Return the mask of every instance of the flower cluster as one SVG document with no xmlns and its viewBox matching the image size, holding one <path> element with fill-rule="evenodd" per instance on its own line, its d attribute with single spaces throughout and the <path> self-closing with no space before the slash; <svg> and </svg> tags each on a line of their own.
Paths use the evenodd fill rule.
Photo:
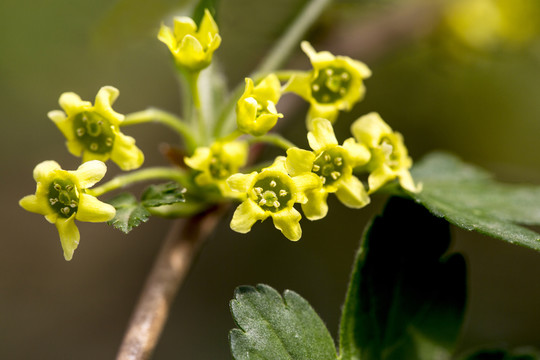
<svg viewBox="0 0 540 360">
<path fill-rule="evenodd" d="M 76 171 L 65 171 L 54 161 L 41 162 L 33 171 L 37 186 L 36 194 L 23 197 L 19 204 L 26 210 L 40 214 L 57 227 L 66 260 L 71 259 L 80 237 L 75 221 L 122 223 L 124 230 L 142 222 L 136 215 L 118 216 L 116 208 L 97 199 L 99 195 L 141 181 L 164 179 L 175 181 L 144 193 L 139 204 L 130 200 L 129 206 L 147 207 L 147 213 L 169 217 L 191 216 L 221 202 L 232 201 L 240 202 L 232 217 L 231 228 L 239 233 L 248 233 L 256 222 L 270 218 L 287 239 L 294 241 L 301 239 L 301 213 L 295 206 L 299 205 L 305 217 L 311 220 L 321 220 L 329 212 L 328 195 L 333 193 L 341 203 L 349 208 L 360 209 L 369 204 L 371 195 L 393 181 L 407 192 L 421 191 L 414 182 L 409 171 L 412 165 L 401 135 L 396 132 L 375 113 L 364 115 L 351 124 L 351 136 L 341 142 L 337 139 L 333 126 L 341 111 L 349 111 L 365 94 L 364 80 L 371 76 L 371 71 L 364 63 L 344 56 L 336 56 L 327 51 L 318 52 L 306 41 L 300 45 L 313 67 L 307 71 L 285 70 L 245 79 L 244 92 L 231 97 L 230 103 L 216 103 L 198 95 L 199 74 L 211 64 L 214 53 L 221 43 L 218 26 L 207 9 L 199 25 L 187 17 L 176 17 L 172 29 L 162 24 L 158 37 L 170 50 L 179 74 L 194 106 L 188 107 L 184 119 L 157 109 L 142 110 L 125 116 L 114 111 L 112 106 L 120 92 L 108 85 L 100 89 L 93 104 L 70 92 L 63 93 L 58 100 L 62 109 L 51 111 L 48 115 L 65 137 L 68 151 L 83 160 Z M 144 156 L 133 138 L 122 133 L 120 127 L 158 121 L 181 135 L 183 148 L 170 152 L 174 166 L 136 170 L 143 165 Z M 311 105 L 306 117 L 309 149 L 299 148 L 276 132 L 275 125 L 285 116 L 278 111 L 279 102 L 286 93 L 297 94 Z M 254 163 L 262 143 L 277 145 L 283 152 L 268 166 Z M 113 179 L 97 188 L 88 189 L 104 177 L 108 159 L 116 163 L 121 170 L 134 172 Z"/>
</svg>

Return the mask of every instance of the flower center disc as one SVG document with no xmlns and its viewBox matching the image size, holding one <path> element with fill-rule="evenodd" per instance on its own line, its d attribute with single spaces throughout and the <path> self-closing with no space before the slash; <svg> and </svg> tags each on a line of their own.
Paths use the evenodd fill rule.
<svg viewBox="0 0 540 360">
<path fill-rule="evenodd" d="M 323 151 L 317 156 L 315 160 L 313 165 L 312 172 L 319 176 L 324 185 L 327 186 L 332 185 L 342 177 L 345 166 L 345 160 L 343 150 L 337 147 L 335 147 Z"/>
<path fill-rule="evenodd" d="M 76 137 L 85 147 L 88 150 L 95 153 L 104 154 L 112 151 L 115 137 L 110 122 L 102 116 L 94 112 L 81 112 L 74 117 L 74 132 Z"/>
<path fill-rule="evenodd" d="M 320 70 L 316 78 L 312 83 L 312 97 L 320 103 L 328 104 L 326 103 L 333 103 L 342 98 L 347 94 L 351 81 L 351 76 L 349 72 L 344 69 L 330 66 Z"/>
<path fill-rule="evenodd" d="M 275 213 L 288 207 L 293 199 L 293 195 L 291 189 L 292 181 L 287 177 L 277 172 L 268 171 L 270 174 L 261 173 L 260 176 L 255 183 L 252 190 L 252 198 L 263 210 L 273 212 Z"/>
<path fill-rule="evenodd" d="M 49 191 L 49 204 L 58 214 L 66 218 L 70 217 L 77 212 L 79 200 L 76 188 L 71 180 L 56 179 L 50 184 Z"/>
</svg>

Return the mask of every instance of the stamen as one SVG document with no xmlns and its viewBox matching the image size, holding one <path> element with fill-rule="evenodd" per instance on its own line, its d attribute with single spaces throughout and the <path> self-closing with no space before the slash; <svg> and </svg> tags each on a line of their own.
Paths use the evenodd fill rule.
<svg viewBox="0 0 540 360">
<path fill-rule="evenodd" d="M 83 128 L 78 128 L 77 127 L 76 132 L 79 137 L 82 137 L 85 133 L 85 129 Z"/>
<path fill-rule="evenodd" d="M 323 95 L 322 99 L 324 103 L 326 103 L 330 101 L 330 96 L 326 94 L 324 95 Z"/>
<path fill-rule="evenodd" d="M 318 172 L 320 170 L 320 166 L 316 164 L 314 164 L 312 170 L 314 172 Z"/>
<path fill-rule="evenodd" d="M 347 92 L 346 88 L 342 87 L 341 89 L 340 87 L 339 94 L 343 96 L 347 93 Z"/>
<path fill-rule="evenodd" d="M 111 137 L 107 137 L 105 142 L 108 147 L 112 146 L 113 142 L 113 139 Z"/>
<path fill-rule="evenodd" d="M 68 215 L 70 211 L 70 208 L 69 207 L 65 207 L 61 209 L 61 211 L 64 215 Z"/>
<path fill-rule="evenodd" d="M 97 151 L 98 149 L 98 145 L 97 143 L 93 143 L 90 145 L 90 149 L 93 151 Z"/>
<path fill-rule="evenodd" d="M 67 185 L 66 188 L 67 191 L 70 192 L 73 190 L 73 185 Z"/>
<path fill-rule="evenodd" d="M 53 205 L 57 203 L 59 201 L 58 198 L 50 198 L 49 200 L 51 205 Z"/>
<path fill-rule="evenodd" d="M 337 171 L 334 171 L 330 174 L 333 180 L 337 180 L 341 175 L 341 173 Z"/>
<path fill-rule="evenodd" d="M 320 90 L 320 86 L 317 84 L 313 84 L 312 86 L 312 90 L 316 92 L 318 92 Z"/>
<path fill-rule="evenodd" d="M 78 204 L 77 203 L 75 200 L 72 200 L 70 204 L 70 207 L 74 208 L 77 207 Z"/>
<path fill-rule="evenodd" d="M 280 206 L 279 200 L 278 202 L 277 200 L 273 202 L 273 206 L 276 208 L 279 208 Z"/>
<path fill-rule="evenodd" d="M 273 179 L 270 183 L 270 187 L 276 187 L 277 185 L 276 181 L 274 180 Z"/>
<path fill-rule="evenodd" d="M 253 189 L 256 195 L 261 195 L 263 190 L 261 187 L 257 187 Z"/>
<path fill-rule="evenodd" d="M 262 198 L 259 202 L 259 206 L 264 206 L 266 203 L 267 202 L 266 199 Z"/>
<path fill-rule="evenodd" d="M 332 76 L 333 74 L 333 70 L 331 68 L 327 68 L 325 71 L 325 72 L 328 76 Z"/>
<path fill-rule="evenodd" d="M 57 184 L 54 184 L 54 188 L 56 191 L 60 191 L 62 189 L 61 185 Z"/>
<path fill-rule="evenodd" d="M 336 157 L 334 160 L 334 164 L 337 166 L 341 166 L 343 163 L 343 158 L 341 157 Z"/>
<path fill-rule="evenodd" d="M 326 162 L 330 162 L 332 159 L 330 155 L 326 153 L 324 155 L 324 159 Z"/>
<path fill-rule="evenodd" d="M 326 177 L 322 176 L 320 176 L 321 181 L 323 185 L 326 183 Z"/>
<path fill-rule="evenodd" d="M 85 122 L 89 121 L 88 120 L 88 117 L 85 115 L 82 116 L 82 121 Z"/>
<path fill-rule="evenodd" d="M 279 196 L 282 197 L 287 196 L 288 192 L 286 191 L 287 190 L 281 189 L 279 193 Z"/>
<path fill-rule="evenodd" d="M 341 75 L 341 78 L 344 80 L 348 80 L 350 77 L 349 73 L 345 72 L 344 71 Z"/>
</svg>

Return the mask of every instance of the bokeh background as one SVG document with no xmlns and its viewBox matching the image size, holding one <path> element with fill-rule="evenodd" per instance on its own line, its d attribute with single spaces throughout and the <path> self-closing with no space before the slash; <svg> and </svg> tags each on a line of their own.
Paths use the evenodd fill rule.
<svg viewBox="0 0 540 360">
<path fill-rule="evenodd" d="M 114 359 L 132 310 L 170 222 L 156 217 L 127 236 L 103 224 L 80 224 L 82 240 L 72 262 L 64 262 L 56 230 L 41 217 L 23 211 L 16 202 L 36 189 L 31 170 L 42 160 L 55 159 L 66 169 L 76 168 L 80 161 L 67 153 L 62 136 L 45 114 L 58 107 L 58 96 L 65 91 L 74 91 L 90 101 L 102 85 L 113 85 L 122 91 L 114 109 L 125 114 L 154 106 L 180 114 L 179 90 L 167 48 L 155 38 L 160 23 L 185 10 L 185 1 L 101 0 L 1 0 L 0 5 L 0 102 L 2 130 L 0 134 L 0 226 L 0 359 Z M 403 133 L 413 159 L 435 149 L 446 149 L 495 173 L 499 179 L 510 182 L 540 183 L 540 159 L 538 151 L 540 128 L 540 45 L 537 26 L 540 5 L 534 0 L 466 0 L 472 7 L 457 5 L 440 12 L 434 1 L 383 0 L 336 1 L 306 36 L 317 48 L 365 60 L 375 75 L 366 81 L 368 96 L 349 113 L 342 115 L 335 128 L 340 139 L 347 137 L 349 123 L 364 113 L 377 110 L 393 128 Z M 354 255 L 364 224 L 384 206 L 384 197 L 375 197 L 372 206 L 355 212 L 332 200 L 328 219 L 314 223 L 303 221 L 304 238 L 296 243 L 289 242 L 274 229 L 270 221 L 255 226 L 249 235 L 236 234 L 228 228 L 229 212 L 205 246 L 171 308 L 171 315 L 155 354 L 155 359 L 230 359 L 226 334 L 234 325 L 227 306 L 236 286 L 266 283 L 281 291 L 291 288 L 307 299 L 323 318 L 333 335 L 337 334 L 339 315 Z M 540 254 L 476 234 L 454 229 L 455 239 L 451 249 L 465 253 L 469 267 L 469 305 L 459 349 L 485 344 L 540 345 Z M 231 88 L 244 79 L 306 2 L 302 0 L 227 0 L 220 4 L 218 19 L 224 41 L 217 55 Z M 158 125 L 143 125 L 127 129 L 147 155 L 147 165 L 167 164 L 158 150 L 158 144 L 177 142 L 176 136 Z M 306 144 L 303 116 L 307 106 L 290 94 L 282 104 L 288 121 L 281 129 L 300 144 Z M 298 49 L 291 58 L 290 67 L 308 68 L 308 60 Z M 108 177 L 119 172 L 115 165 L 110 165 Z"/>
</svg>

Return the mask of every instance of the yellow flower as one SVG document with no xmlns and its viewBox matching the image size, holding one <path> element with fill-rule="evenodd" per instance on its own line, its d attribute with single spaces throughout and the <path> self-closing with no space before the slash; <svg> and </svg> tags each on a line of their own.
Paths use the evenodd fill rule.
<svg viewBox="0 0 540 360">
<path fill-rule="evenodd" d="M 351 127 L 351 131 L 358 142 L 366 146 L 371 153 L 371 160 L 361 169 L 370 172 L 368 179 L 369 193 L 373 193 L 386 183 L 396 178 L 398 179 L 401 187 L 410 192 L 416 192 L 420 191 L 420 187 L 415 185 L 413 180 L 409 171 L 412 165 L 412 161 L 404 144 L 402 135 L 393 131 L 389 125 L 384 122 L 378 113 L 372 112 L 356 120 Z"/>
<path fill-rule="evenodd" d="M 300 46 L 310 59 L 313 69 L 300 75 L 294 75 L 284 89 L 299 95 L 311 104 L 308 116 L 308 128 L 311 128 L 311 120 L 318 117 L 324 118 L 334 122 L 340 110 L 350 110 L 354 104 L 363 98 L 365 91 L 363 80 L 371 76 L 371 71 L 364 63 L 342 56 L 334 56 L 329 51 L 316 52 L 308 42 L 304 41 Z"/>
<path fill-rule="evenodd" d="M 244 195 L 245 199 L 235 211 L 230 225 L 233 230 L 243 234 L 249 232 L 256 221 L 262 221 L 269 217 L 273 219 L 274 226 L 278 229 L 290 240 L 295 241 L 300 239 L 302 232 L 299 222 L 301 218 L 300 213 L 293 207 L 295 203 L 304 203 L 308 200 L 305 195 L 306 191 L 316 187 L 320 182 L 315 174 L 308 173 L 291 177 L 285 169 L 285 157 L 277 157 L 273 164 L 259 172 L 253 172 L 249 174 L 235 174 L 228 178 L 227 182 L 232 190 Z"/>
<path fill-rule="evenodd" d="M 352 208 L 360 208 L 366 206 L 370 201 L 366 191 L 361 181 L 353 175 L 353 168 L 368 163 L 370 156 L 369 150 L 364 146 L 359 144 L 352 138 L 347 139 L 342 146 L 338 145 L 331 122 L 325 119 L 319 118 L 313 120 L 313 130 L 308 133 L 309 144 L 313 151 L 308 151 L 296 148 L 292 148 L 287 151 L 287 169 L 292 176 L 308 173 L 316 174 L 320 180 L 320 186 L 306 192 L 308 201 L 301 206 L 306 217 L 311 220 L 316 220 L 325 217 L 328 211 L 327 199 L 328 193 L 335 193 L 339 200 L 345 205 Z"/>
<path fill-rule="evenodd" d="M 66 145 L 69 151 L 76 156 L 82 156 L 82 161 L 96 160 L 107 161 L 109 158 L 125 171 L 135 169 L 141 166 L 144 160 L 144 156 L 141 150 L 135 146 L 135 139 L 120 132 L 119 127 L 124 118 L 122 114 L 116 113 L 111 107 L 120 93 L 116 88 L 109 86 L 104 86 L 97 93 L 94 107 L 89 101 L 82 101 L 77 94 L 70 92 L 63 93 L 60 97 L 59 102 L 64 111 L 56 110 L 48 112 L 48 117 L 52 120 L 67 139 Z"/>
<path fill-rule="evenodd" d="M 221 45 L 221 38 L 218 32 L 218 27 L 209 11 L 206 9 L 198 30 L 194 21 L 188 17 L 178 17 L 174 19 L 174 30 L 162 24 L 157 38 L 162 42 L 166 44 L 173 55 L 178 66 L 194 72 L 197 72 L 207 67 L 211 62 L 213 53 Z"/>
<path fill-rule="evenodd" d="M 263 135 L 273 128 L 277 122 L 278 118 L 283 118 L 282 114 L 278 113 L 275 106 L 280 98 L 281 92 L 281 84 L 275 74 L 271 74 L 266 77 L 255 87 L 251 78 L 245 78 L 246 84 L 244 93 L 238 101 L 236 110 L 237 116 L 237 126 L 240 131 L 256 136 Z"/>
<path fill-rule="evenodd" d="M 218 187 L 222 195 L 228 197 L 237 197 L 237 192 L 232 192 L 227 184 L 226 179 L 233 174 L 237 173 L 239 169 L 245 165 L 247 161 L 248 146 L 245 141 L 218 142 L 213 143 L 210 147 L 198 147 L 192 156 L 184 159 L 185 163 L 193 169 L 202 172 L 195 177 L 196 183 L 201 186 L 214 185 Z"/>
<path fill-rule="evenodd" d="M 62 170 L 59 164 L 54 161 L 44 161 L 36 166 L 33 173 L 37 186 L 35 195 L 29 195 L 21 199 L 19 203 L 25 210 L 43 215 L 51 223 L 55 224 L 59 233 L 65 259 L 69 261 L 78 245 L 80 236 L 75 220 L 91 222 L 103 222 L 111 220 L 115 215 L 115 208 L 86 193 L 86 189 L 92 186 L 104 177 L 106 170 L 106 166 L 102 161 L 93 160 L 83 164 L 75 171 Z"/>
</svg>

